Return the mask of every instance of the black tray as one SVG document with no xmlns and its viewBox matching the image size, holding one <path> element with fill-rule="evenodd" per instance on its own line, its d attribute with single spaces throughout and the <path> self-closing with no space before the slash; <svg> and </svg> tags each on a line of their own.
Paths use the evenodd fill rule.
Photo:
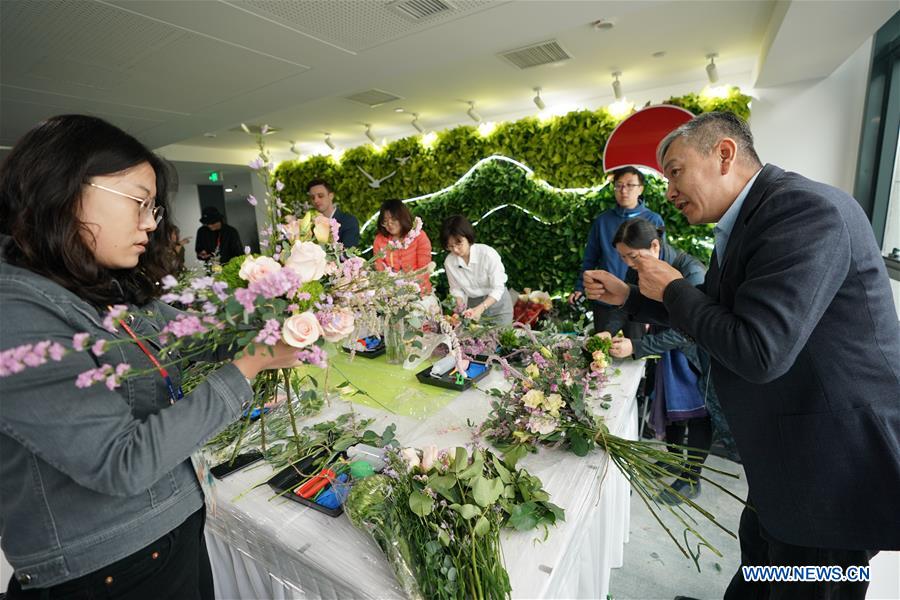
<svg viewBox="0 0 900 600">
<path fill-rule="evenodd" d="M 289 466 L 277 473 L 267 481 L 268 485 L 278 492 L 284 492 L 281 497 L 304 505 L 332 517 L 339 517 L 343 512 L 344 507 L 340 506 L 336 509 L 331 509 L 296 495 L 293 491 L 299 486 L 304 477 L 298 474 L 298 470 L 303 473 L 309 472 L 313 463 L 330 454 L 325 451 Z M 342 453 L 338 456 L 346 459 L 346 454 Z M 319 467 L 316 472 L 320 471 L 324 467 Z"/>
<path fill-rule="evenodd" d="M 462 385 L 458 385 L 455 380 L 455 376 L 443 376 L 439 378 L 433 377 L 430 374 L 432 366 L 429 366 L 415 374 L 418 381 L 425 384 L 452 390 L 461 391 L 469 389 L 473 383 L 482 379 L 492 370 L 489 366 L 480 374 L 473 378 L 466 378 Z M 486 364 L 482 361 L 472 360 L 471 363 Z"/>
<path fill-rule="evenodd" d="M 222 463 L 211 468 L 210 473 L 216 478 L 221 479 L 245 467 L 255 463 L 263 459 L 262 453 L 256 450 L 240 454 L 235 458 L 233 464 L 230 459 Z"/>
<path fill-rule="evenodd" d="M 356 351 L 355 356 L 360 356 L 371 359 L 380 356 L 386 352 L 386 347 L 383 340 L 382 340 L 379 346 L 372 350 L 368 350 L 364 351 L 358 350 Z M 348 353 L 352 353 L 352 349 L 342 346 L 343 351 Z"/>
</svg>

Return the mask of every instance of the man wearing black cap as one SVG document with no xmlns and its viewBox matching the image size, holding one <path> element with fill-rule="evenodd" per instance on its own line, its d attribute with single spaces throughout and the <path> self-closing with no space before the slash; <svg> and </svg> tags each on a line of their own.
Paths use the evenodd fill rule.
<svg viewBox="0 0 900 600">
<path fill-rule="evenodd" d="M 215 206 L 203 207 L 200 222 L 204 225 L 198 229 L 196 237 L 195 250 L 198 259 L 208 262 L 217 256 L 219 264 L 226 264 L 230 259 L 243 254 L 243 246 L 238 232 L 235 228 L 224 223 L 224 217 Z"/>
</svg>

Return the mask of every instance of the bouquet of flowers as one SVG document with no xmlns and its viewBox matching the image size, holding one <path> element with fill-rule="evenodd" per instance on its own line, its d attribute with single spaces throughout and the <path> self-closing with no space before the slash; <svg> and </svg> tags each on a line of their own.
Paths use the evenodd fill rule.
<svg viewBox="0 0 900 600">
<path fill-rule="evenodd" d="M 684 547 L 659 517 L 660 494 L 665 490 L 733 536 L 731 532 L 720 525 L 714 516 L 664 482 L 663 477 L 670 475 L 667 466 L 674 472 L 686 472 L 693 467 L 699 467 L 695 460 L 667 450 L 665 445 L 654 442 L 628 440 L 611 434 L 599 413 L 610 406 L 611 396 L 604 393 L 604 385 L 609 379 L 608 344 L 595 347 L 588 365 L 572 339 L 566 338 L 555 344 L 544 345 L 531 354 L 529 364 L 520 371 L 505 364 L 505 369 L 513 384 L 508 391 L 491 390 L 492 399 L 490 415 L 480 426 L 480 432 L 508 457 L 514 460 L 543 445 L 567 450 L 583 457 L 596 448 L 606 451 L 611 461 L 624 475 L 660 524 L 686 557 L 690 556 L 698 566 L 699 546 L 696 555 L 691 552 L 686 536 L 691 533 L 716 554 L 721 555 L 693 526 L 694 520 L 682 507 L 665 506 L 679 521 L 684 528 Z M 701 475 L 702 479 L 740 500 L 717 483 Z M 733 477 L 737 476 L 705 466 L 705 470 Z"/>
<path fill-rule="evenodd" d="M 500 548 L 499 531 L 506 526 L 524 532 L 541 526 L 545 531 L 564 517 L 564 511 L 551 502 L 539 479 L 516 467 L 514 459 L 502 460 L 489 450 L 474 449 L 471 453 L 462 447 L 440 452 L 433 445 L 420 451 L 410 448 L 389 455 L 389 466 L 384 473 L 364 479 L 354 485 L 344 506 L 354 526 L 370 533 L 385 553 L 398 580 L 409 598 L 461 599 L 509 598 L 511 589 Z"/>
<path fill-rule="evenodd" d="M 364 325 L 373 334 L 382 330 L 384 321 L 420 300 L 419 285 L 404 273 L 378 272 L 370 262 L 344 249 L 338 241 L 339 222 L 312 211 L 294 215 L 278 196 L 284 185 L 272 177 L 274 167 L 263 139 L 269 132 L 265 126 L 257 138 L 259 154 L 250 164 L 266 187 L 265 207 L 269 222 L 261 234 L 261 255 L 246 254 L 214 268 L 213 274 L 200 274 L 180 280 L 168 275 L 159 283 L 164 293 L 160 300 L 184 307 L 157 335 L 131 338 L 122 331 L 128 321 L 141 315 L 139 310 L 125 305 L 112 306 L 102 322 L 109 333 L 93 337 L 86 333 L 76 333 L 69 348 L 57 342 L 41 341 L 0 352 L 0 377 L 9 376 L 24 369 L 63 359 L 67 353 L 89 351 L 97 357 L 99 366 L 80 374 L 73 384 L 83 388 L 101 382 L 113 390 L 127 378 L 147 374 L 124 363 L 110 364 L 102 359 L 114 345 L 149 341 L 159 349 L 160 368 L 190 364 L 198 360 L 215 361 L 233 353 L 265 351 L 280 341 L 296 348 L 296 359 L 321 368 L 327 366 L 326 342 L 339 342 Z M 289 372 L 264 371 L 255 382 L 255 402 L 262 415 L 280 387 L 290 400 L 299 383 Z M 294 401 L 286 402 L 294 437 L 298 432 L 294 420 Z M 247 202 L 255 206 L 259 200 L 250 195 Z"/>
</svg>

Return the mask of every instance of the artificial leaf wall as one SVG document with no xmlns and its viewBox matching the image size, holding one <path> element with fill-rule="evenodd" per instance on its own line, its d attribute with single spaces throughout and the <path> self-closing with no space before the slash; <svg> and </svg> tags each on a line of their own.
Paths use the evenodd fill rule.
<svg viewBox="0 0 900 600">
<path fill-rule="evenodd" d="M 274 176 L 286 185 L 280 196 L 287 204 L 298 208 L 306 202 L 306 183 L 320 177 L 332 182 L 338 204 L 365 223 L 386 199 L 411 199 L 448 188 L 445 192 L 409 204 L 413 213 L 421 217 L 435 248 L 437 265 L 442 265 L 444 253 L 438 246 L 440 222 L 451 214 L 464 214 L 475 223 L 478 241 L 489 244 L 501 254 L 509 276 L 509 287 L 541 289 L 554 293 L 570 292 L 578 275 L 585 242 L 592 218 L 615 203 L 610 186 L 589 191 L 565 191 L 557 188 L 595 188 L 603 184 L 602 151 L 617 122 L 605 109 L 576 111 L 544 121 L 531 117 L 500 124 L 485 137 L 473 126 L 462 126 L 440 132 L 431 147 L 423 146 L 420 135 L 397 140 L 378 150 L 370 144 L 346 150 L 339 163 L 329 156 L 315 156 L 303 161 L 288 161 L 279 165 Z M 648 206 L 663 216 L 670 241 L 705 261 L 709 258 L 712 237 L 711 226 L 690 226 L 664 197 L 664 181 L 650 176 L 643 195 Z M 696 113 L 725 109 L 747 119 L 750 99 L 734 87 L 725 98 L 708 98 L 694 93 L 665 101 Z M 480 159 L 497 154 L 517 160 L 534 171 L 533 178 L 510 161 L 487 161 L 462 182 L 455 185 Z M 373 189 L 361 169 L 378 180 L 396 172 Z M 372 225 L 363 232 L 363 244 L 370 244 L 375 232 Z M 504 207 L 481 219 L 499 206 Z"/>
</svg>

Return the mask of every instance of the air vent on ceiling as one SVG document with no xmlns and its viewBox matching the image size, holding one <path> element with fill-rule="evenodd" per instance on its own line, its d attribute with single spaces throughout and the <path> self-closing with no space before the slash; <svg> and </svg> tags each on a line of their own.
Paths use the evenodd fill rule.
<svg viewBox="0 0 900 600">
<path fill-rule="evenodd" d="M 572 57 L 554 40 L 548 41 L 513 50 L 500 53 L 499 56 L 507 60 L 520 69 L 525 69 L 537 66 L 559 62 Z"/>
<path fill-rule="evenodd" d="M 415 21 L 419 21 L 431 18 L 435 16 L 447 13 L 454 10 L 454 6 L 445 0 L 399 0 L 388 5 L 389 8 L 409 19 Z"/>
<path fill-rule="evenodd" d="M 377 89 L 372 89 L 360 92 L 345 97 L 346 99 L 366 105 L 374 108 L 383 104 L 401 99 L 399 96 Z"/>
</svg>

